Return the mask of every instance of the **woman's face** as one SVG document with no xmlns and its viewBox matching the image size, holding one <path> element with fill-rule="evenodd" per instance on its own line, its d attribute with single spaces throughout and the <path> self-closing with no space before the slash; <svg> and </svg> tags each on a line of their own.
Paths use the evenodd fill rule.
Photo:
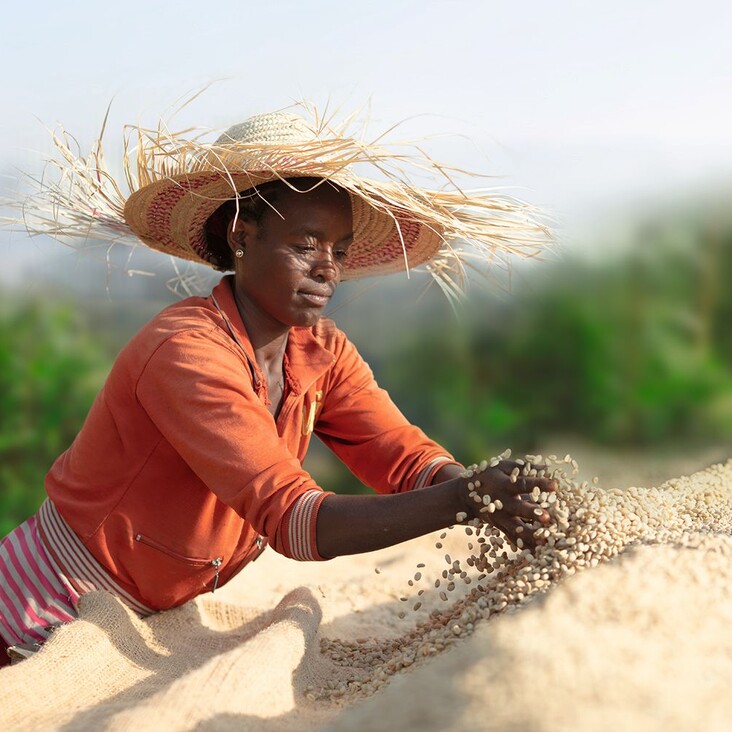
<svg viewBox="0 0 732 732">
<path fill-rule="evenodd" d="M 256 314 L 257 320 L 272 328 L 285 330 L 293 326 L 310 327 L 318 321 L 340 281 L 344 260 L 353 235 L 350 198 L 347 193 L 324 183 L 308 193 L 298 193 L 285 188 L 278 193 L 273 204 L 275 209 L 268 207 L 259 222 L 239 220 L 229 238 L 231 249 L 243 249 L 244 255 L 236 259 L 235 277 L 237 301 L 247 314 Z"/>
</svg>

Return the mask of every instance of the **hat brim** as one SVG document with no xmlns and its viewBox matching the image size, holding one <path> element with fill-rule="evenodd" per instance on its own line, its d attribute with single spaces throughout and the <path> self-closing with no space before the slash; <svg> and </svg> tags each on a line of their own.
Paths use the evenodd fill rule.
<svg viewBox="0 0 732 732">
<path fill-rule="evenodd" d="M 206 221 L 225 202 L 258 185 L 276 180 L 302 176 L 304 171 L 257 171 L 235 172 L 203 171 L 154 181 L 132 193 L 125 203 L 124 217 L 132 232 L 149 247 L 168 254 L 209 266 L 204 229 Z M 418 220 L 407 211 L 390 204 L 383 191 L 378 207 L 359 194 L 359 181 L 348 176 L 338 177 L 331 175 L 328 179 L 347 190 L 350 195 L 353 215 L 354 237 L 343 271 L 343 279 L 352 279 L 404 271 L 423 264 L 431 260 L 444 244 L 443 231 L 435 224 Z M 375 200 L 372 193 L 368 199 Z"/>
</svg>

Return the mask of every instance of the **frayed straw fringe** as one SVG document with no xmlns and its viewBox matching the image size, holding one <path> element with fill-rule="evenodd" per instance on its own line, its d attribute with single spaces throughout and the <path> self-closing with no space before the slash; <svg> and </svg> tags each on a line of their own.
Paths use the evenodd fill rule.
<svg viewBox="0 0 732 732">
<path fill-rule="evenodd" d="M 68 244 L 73 241 L 140 246 L 124 217 L 125 202 L 130 194 L 158 180 L 179 180 L 202 171 L 216 172 L 230 181 L 232 199 L 240 188 L 231 175 L 242 170 L 236 163 L 246 160 L 248 170 L 255 170 L 252 164 L 278 178 L 285 161 L 292 161 L 301 174 L 331 179 L 375 208 L 388 214 L 398 224 L 395 213 L 404 212 L 442 236 L 443 246 L 425 267 L 450 300 L 463 295 L 468 269 L 479 271 L 495 261 L 505 261 L 508 256 L 535 257 L 551 245 L 552 237 L 544 216 L 537 208 L 498 192 L 498 188 L 464 190 L 454 182 L 457 176 L 486 177 L 436 162 L 415 143 L 399 143 L 385 147 L 381 141 L 393 128 L 370 142 L 366 137 L 366 123 L 351 115 L 340 123 L 319 113 L 313 105 L 300 103 L 296 105 L 317 132 L 319 140 L 307 145 L 273 141 L 269 145 L 235 142 L 228 144 L 201 142 L 207 132 L 191 128 L 172 132 L 161 122 L 155 130 L 130 125 L 124 128 L 122 165 L 127 192 L 123 190 L 106 165 L 102 142 L 107 115 L 98 138 L 87 157 L 81 156 L 74 138 L 63 129 L 50 132 L 56 151 L 41 179 L 31 181 L 34 191 L 25 201 L 10 204 L 21 210 L 23 224 L 30 235 L 47 235 Z M 409 173 L 432 176 L 450 190 L 425 190 L 409 182 Z M 386 180 L 361 178 L 355 171 L 367 165 Z"/>
</svg>

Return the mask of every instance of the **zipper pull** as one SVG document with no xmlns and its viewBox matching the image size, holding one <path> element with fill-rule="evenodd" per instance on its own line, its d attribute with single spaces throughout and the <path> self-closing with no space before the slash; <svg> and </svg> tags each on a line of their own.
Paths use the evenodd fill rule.
<svg viewBox="0 0 732 732">
<path fill-rule="evenodd" d="M 211 565 L 215 568 L 215 575 L 211 591 L 213 593 L 216 589 L 218 585 L 219 577 L 219 569 L 223 562 L 223 558 L 219 557 L 211 561 Z"/>
</svg>

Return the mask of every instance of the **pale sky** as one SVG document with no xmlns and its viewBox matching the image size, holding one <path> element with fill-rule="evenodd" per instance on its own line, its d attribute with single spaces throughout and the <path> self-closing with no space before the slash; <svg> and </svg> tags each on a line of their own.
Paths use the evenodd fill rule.
<svg viewBox="0 0 732 732">
<path fill-rule="evenodd" d="M 184 94 L 224 78 L 179 116 L 180 122 L 220 128 L 302 98 L 352 109 L 371 99 L 374 124 L 382 127 L 419 114 L 404 127 L 410 135 L 453 133 L 461 137 L 432 140 L 428 148 L 440 158 L 503 177 L 505 183 L 522 187 L 514 193 L 553 210 L 569 229 L 620 203 L 649 200 L 732 180 L 732 5 L 717 0 L 580 2 L 567 0 L 510 2 L 399 0 L 355 3 L 330 0 L 208 3 L 189 1 L 104 3 L 84 1 L 5 4 L 2 27 L 3 113 L 0 117 L 0 169 L 5 189 L 12 188 L 13 165 L 32 172 L 51 147 L 42 124 L 62 123 L 86 149 L 95 137 L 109 99 L 115 97 L 106 140 L 110 152 L 116 151 L 123 122 L 155 123 Z M 5 281 L 37 248 L 16 237 L 0 239 L 0 251 L 6 254 Z"/>
</svg>

